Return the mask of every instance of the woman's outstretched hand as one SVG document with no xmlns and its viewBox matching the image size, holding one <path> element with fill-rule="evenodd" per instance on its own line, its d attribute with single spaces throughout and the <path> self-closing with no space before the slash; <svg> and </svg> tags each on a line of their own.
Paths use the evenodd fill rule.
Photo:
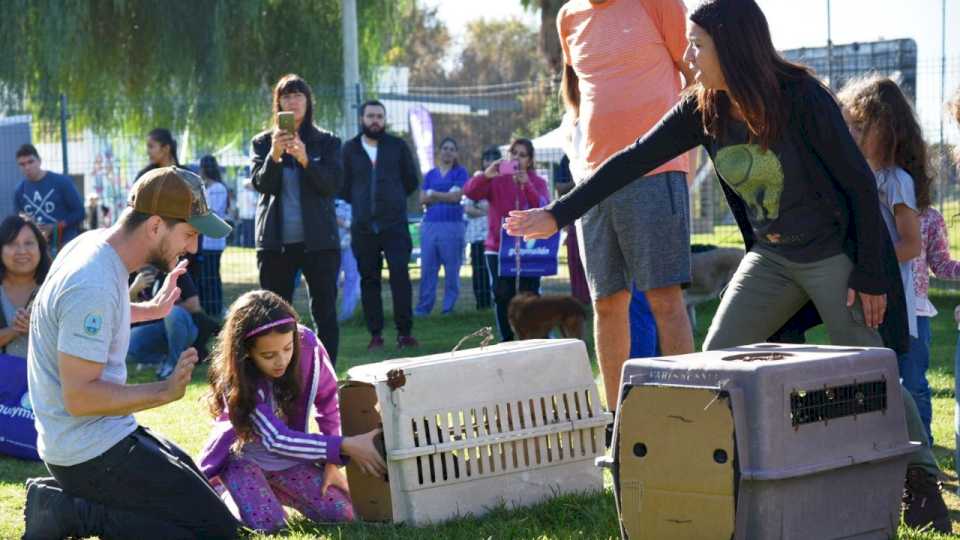
<svg viewBox="0 0 960 540">
<path fill-rule="evenodd" d="M 556 220 L 551 213 L 544 209 L 539 208 L 521 211 L 517 210 L 511 211 L 505 222 L 505 226 L 508 233 L 512 236 L 521 236 L 526 240 L 548 238 L 557 232 L 558 228 Z"/>
</svg>

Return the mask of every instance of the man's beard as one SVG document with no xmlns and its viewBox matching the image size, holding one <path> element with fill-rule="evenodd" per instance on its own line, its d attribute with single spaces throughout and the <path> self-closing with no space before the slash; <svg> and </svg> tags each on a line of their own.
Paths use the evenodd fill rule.
<svg viewBox="0 0 960 540">
<path fill-rule="evenodd" d="M 146 262 L 147 264 L 156 268 L 164 273 L 168 273 L 172 271 L 173 267 L 168 257 L 167 243 L 165 238 L 158 248 L 148 253 Z"/>
<path fill-rule="evenodd" d="M 384 132 L 384 128 L 378 126 L 375 131 L 370 127 L 366 125 L 363 125 L 362 130 L 363 135 L 371 139 L 375 140 L 379 140 L 383 136 Z"/>
</svg>

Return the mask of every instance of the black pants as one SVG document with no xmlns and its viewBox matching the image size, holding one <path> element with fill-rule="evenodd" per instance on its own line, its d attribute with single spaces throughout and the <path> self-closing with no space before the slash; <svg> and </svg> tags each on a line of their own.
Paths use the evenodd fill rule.
<svg viewBox="0 0 960 540">
<path fill-rule="evenodd" d="M 470 252 L 472 272 L 472 284 L 476 302 L 476 309 L 488 309 L 491 305 L 491 295 L 490 276 L 487 269 L 484 253 L 485 246 L 483 241 L 478 242 L 474 242 L 470 244 Z"/>
<path fill-rule="evenodd" d="M 216 250 L 202 250 L 199 259 L 201 279 L 198 283 L 199 294 L 201 305 L 205 313 L 216 319 L 221 319 L 223 312 L 223 301 L 221 271 L 221 257 L 224 251 Z"/>
<path fill-rule="evenodd" d="M 361 298 L 364 315 L 369 332 L 375 336 L 381 335 L 384 327 L 384 317 L 381 292 L 381 275 L 384 257 L 386 259 L 393 302 L 394 320 L 399 336 L 411 336 L 413 324 L 412 309 L 412 287 L 409 275 L 409 266 L 412 249 L 412 241 L 406 223 L 376 233 L 352 231 L 352 248 L 357 261 L 358 269 L 361 279 Z"/>
<path fill-rule="evenodd" d="M 512 276 L 499 277 L 499 257 L 495 254 L 486 254 L 486 261 L 492 284 L 496 315 L 496 322 L 503 342 L 514 340 L 514 334 L 509 324 L 508 313 L 509 302 L 517 294 L 516 277 Z M 519 290 L 523 292 L 531 292 L 539 294 L 540 286 L 540 277 L 521 277 L 519 281 Z"/>
<path fill-rule="evenodd" d="M 47 464 L 49 470 L 66 494 L 86 500 L 93 509 L 86 517 L 97 521 L 94 532 L 106 540 L 119 539 L 230 539 L 236 536 L 239 525 L 229 510 L 209 485 L 189 455 L 172 443 L 154 435 L 141 427 L 99 456 L 77 465 L 65 467 Z"/>
<path fill-rule="evenodd" d="M 336 310 L 337 298 L 337 279 L 340 266 L 340 249 L 305 252 L 304 243 L 285 245 L 283 251 L 270 251 L 262 250 L 257 252 L 260 286 L 277 294 L 292 304 L 295 285 L 296 272 L 300 269 L 307 286 L 311 313 L 318 337 L 330 355 L 332 364 L 336 364 L 339 342 L 339 329 Z"/>
</svg>

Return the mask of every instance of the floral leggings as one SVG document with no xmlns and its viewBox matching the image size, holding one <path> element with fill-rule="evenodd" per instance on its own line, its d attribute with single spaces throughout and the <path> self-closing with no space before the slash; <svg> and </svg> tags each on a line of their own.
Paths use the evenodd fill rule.
<svg viewBox="0 0 960 540">
<path fill-rule="evenodd" d="M 286 516 L 283 506 L 295 508 L 311 520 L 319 522 L 341 522 L 354 520 L 354 511 L 349 495 L 335 486 L 329 486 L 326 495 L 320 495 L 323 481 L 323 469 L 311 464 L 304 464 L 280 471 L 266 471 L 245 459 L 229 459 L 221 477 L 238 508 L 244 525 L 259 531 L 274 532 L 284 527 Z"/>
</svg>

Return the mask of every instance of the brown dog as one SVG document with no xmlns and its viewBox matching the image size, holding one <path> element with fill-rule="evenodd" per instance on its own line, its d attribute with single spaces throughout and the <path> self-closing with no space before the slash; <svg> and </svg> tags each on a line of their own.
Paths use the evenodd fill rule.
<svg viewBox="0 0 960 540">
<path fill-rule="evenodd" d="M 529 292 L 521 292 L 512 298 L 508 307 L 508 317 L 509 323 L 517 339 L 530 339 L 547 338 L 552 329 L 559 328 L 564 338 L 583 339 L 584 321 L 587 314 L 583 305 L 570 295 L 557 295 L 539 296 Z"/>
</svg>

